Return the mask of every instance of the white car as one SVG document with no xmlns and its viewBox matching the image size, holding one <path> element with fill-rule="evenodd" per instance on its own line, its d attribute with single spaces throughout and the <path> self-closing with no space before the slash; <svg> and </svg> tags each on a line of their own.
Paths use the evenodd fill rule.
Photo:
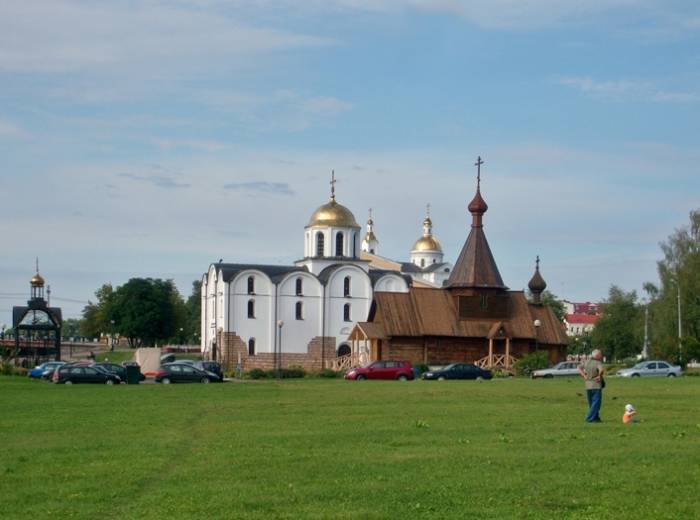
<svg viewBox="0 0 700 520">
<path fill-rule="evenodd" d="M 551 378 L 559 376 L 578 376 L 579 374 L 577 368 L 579 366 L 578 362 L 565 361 L 567 362 L 561 362 L 551 368 L 537 370 L 532 373 L 531 378 Z"/>
<path fill-rule="evenodd" d="M 617 375 L 623 377 L 638 377 L 645 376 L 668 377 L 675 377 L 681 375 L 681 366 L 674 366 L 664 361 L 645 361 L 637 364 L 633 368 L 622 369 L 617 372 Z"/>
</svg>

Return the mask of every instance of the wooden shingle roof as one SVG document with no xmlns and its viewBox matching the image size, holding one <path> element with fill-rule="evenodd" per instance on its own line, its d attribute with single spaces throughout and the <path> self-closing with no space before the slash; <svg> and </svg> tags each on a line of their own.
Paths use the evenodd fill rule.
<svg viewBox="0 0 700 520">
<path fill-rule="evenodd" d="M 373 310 L 370 316 L 370 322 L 381 326 L 382 334 L 387 337 L 398 336 L 410 337 L 425 336 L 466 337 L 487 338 L 492 335 L 494 326 L 502 325 L 509 337 L 516 338 L 535 339 L 534 319 L 539 319 L 542 324 L 537 332 L 539 342 L 546 344 L 566 344 L 567 340 L 563 329 L 549 307 L 529 304 L 523 292 L 515 291 L 506 293 L 510 299 L 510 311 L 507 318 L 480 319 L 459 319 L 455 299 L 447 289 L 413 288 L 407 293 L 375 292 Z"/>
</svg>

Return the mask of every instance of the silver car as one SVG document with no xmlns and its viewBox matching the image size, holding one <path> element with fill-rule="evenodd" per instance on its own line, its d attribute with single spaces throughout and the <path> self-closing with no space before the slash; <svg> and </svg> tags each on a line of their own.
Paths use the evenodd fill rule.
<svg viewBox="0 0 700 520">
<path fill-rule="evenodd" d="M 575 376 L 579 375 L 577 368 L 579 364 L 578 362 L 567 361 L 565 362 L 561 362 L 550 368 L 537 370 L 532 373 L 531 378 L 551 378 L 561 376 Z"/>
<path fill-rule="evenodd" d="M 617 375 L 623 377 L 638 377 L 645 376 L 668 377 L 675 377 L 681 375 L 681 366 L 674 366 L 664 361 L 660 361 L 646 361 L 638 363 L 633 368 L 622 369 L 617 372 Z"/>
</svg>

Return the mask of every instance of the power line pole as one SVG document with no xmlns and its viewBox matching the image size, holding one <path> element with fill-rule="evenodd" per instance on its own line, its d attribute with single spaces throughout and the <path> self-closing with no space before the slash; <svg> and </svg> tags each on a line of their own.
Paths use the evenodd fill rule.
<svg viewBox="0 0 700 520">
<path fill-rule="evenodd" d="M 677 272 L 677 298 L 678 320 L 678 343 L 679 357 L 679 361 L 681 361 L 681 346 L 682 348 L 681 340 L 682 336 L 681 313 L 681 297 L 680 280 Z"/>
</svg>

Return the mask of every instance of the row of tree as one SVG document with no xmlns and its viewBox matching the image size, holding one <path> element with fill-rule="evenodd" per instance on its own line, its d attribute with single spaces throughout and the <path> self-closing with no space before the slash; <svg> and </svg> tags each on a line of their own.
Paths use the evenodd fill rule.
<svg viewBox="0 0 700 520">
<path fill-rule="evenodd" d="M 646 336 L 648 343 L 648 355 L 653 358 L 659 358 L 682 364 L 694 359 L 700 361 L 700 210 L 690 212 L 690 223 L 671 234 L 668 239 L 660 244 L 664 257 L 657 263 L 659 285 L 649 282 L 644 285 L 645 298 L 640 299 L 635 290 L 627 292 L 614 285 L 610 289 L 605 303 L 604 314 L 597 322 L 591 335 L 576 338 L 570 346 L 570 353 L 588 353 L 594 348 L 600 348 L 607 359 L 619 360 L 636 356 L 642 352 Z"/>
<path fill-rule="evenodd" d="M 158 343 L 198 343 L 201 304 L 200 299 L 201 282 L 197 281 L 193 282 L 192 293 L 187 300 L 183 299 L 172 280 L 145 278 L 132 278 L 122 286 L 114 287 L 110 284 L 105 284 L 96 291 L 97 302 L 90 302 L 83 310 L 83 318 L 76 323 L 64 322 L 63 337 L 75 337 L 67 334 L 66 325 L 79 332 L 80 337 L 95 338 L 103 335 L 118 336 L 126 339 L 132 348 L 143 346 L 153 346 Z"/>
</svg>

